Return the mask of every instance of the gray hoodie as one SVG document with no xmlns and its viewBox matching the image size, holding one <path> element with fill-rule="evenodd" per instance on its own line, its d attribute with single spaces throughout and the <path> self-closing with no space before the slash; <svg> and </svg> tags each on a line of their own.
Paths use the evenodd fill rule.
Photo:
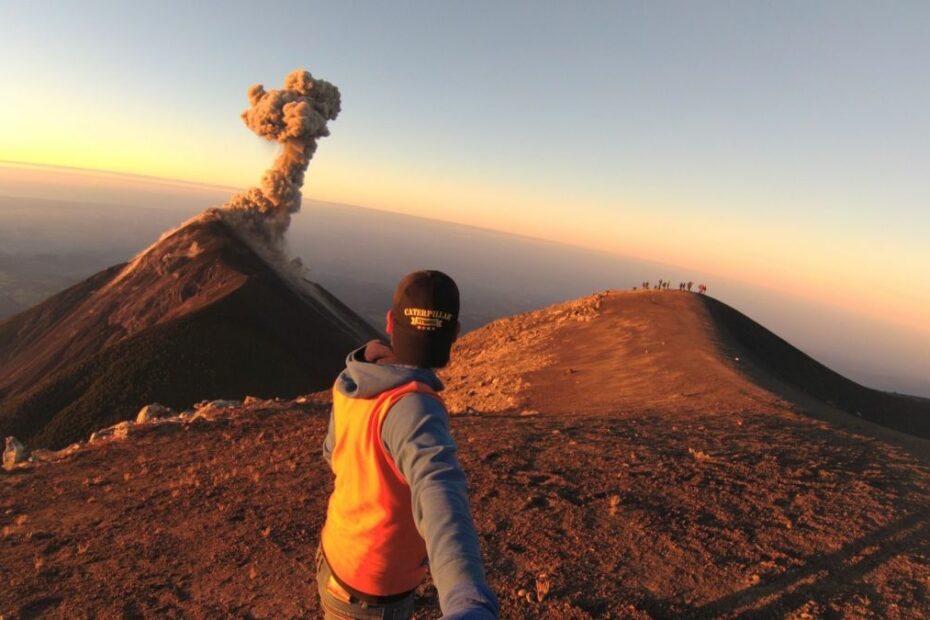
<svg viewBox="0 0 930 620">
<path fill-rule="evenodd" d="M 499 603 L 486 584 L 477 536 L 470 513 L 465 478 L 456 458 L 456 446 L 449 432 L 448 413 L 438 400 L 426 394 L 410 393 L 393 405 L 382 424 L 382 444 L 411 488 L 413 519 L 426 544 L 431 574 L 439 594 L 440 605 L 445 618 L 461 619 L 497 618 Z M 375 340 L 347 355 L 346 368 L 336 379 L 336 389 L 348 397 L 368 398 L 412 381 L 424 383 L 437 392 L 443 389 L 443 384 L 431 369 L 398 365 L 389 347 Z M 324 457 L 330 465 L 334 441 L 332 414 L 323 449 Z"/>
</svg>

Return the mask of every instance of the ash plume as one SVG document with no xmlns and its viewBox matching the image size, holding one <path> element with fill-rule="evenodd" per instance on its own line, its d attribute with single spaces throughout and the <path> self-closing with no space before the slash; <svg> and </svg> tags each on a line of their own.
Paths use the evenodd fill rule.
<svg viewBox="0 0 930 620">
<path fill-rule="evenodd" d="M 301 205 L 301 189 L 306 169 L 316 150 L 318 139 L 329 135 L 327 122 L 335 119 L 340 111 L 340 92 L 336 86 L 326 81 L 314 78 L 307 70 L 295 70 L 286 77 L 282 89 L 266 91 L 262 84 L 252 85 L 248 90 L 249 108 L 240 115 L 248 128 L 264 139 L 281 143 L 281 151 L 271 167 L 265 171 L 260 184 L 232 197 L 224 207 L 223 214 L 238 230 L 262 241 L 271 249 L 278 248 L 289 225 L 291 214 L 298 212 Z"/>
</svg>

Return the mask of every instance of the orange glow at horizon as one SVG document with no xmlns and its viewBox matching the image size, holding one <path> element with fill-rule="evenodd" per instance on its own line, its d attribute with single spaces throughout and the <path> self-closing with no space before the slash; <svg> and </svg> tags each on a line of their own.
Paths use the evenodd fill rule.
<svg viewBox="0 0 930 620">
<path fill-rule="evenodd" d="M 904 299 L 885 290 L 895 286 L 865 278 L 851 283 L 842 275 L 852 269 L 870 276 L 874 270 L 862 265 L 835 265 L 830 257 L 819 254 L 816 244 L 793 246 L 791 252 L 773 247 L 770 240 L 779 237 L 778 232 L 748 229 L 737 223 L 715 223 L 712 233 L 704 234 L 700 217 L 661 218 L 661 205 L 652 208 L 616 206 L 616 218 L 595 222 L 569 219 L 564 196 L 551 197 L 534 194 L 521 188 L 491 185 L 479 179 L 413 178 L 406 169 L 356 161 L 357 168 L 322 156 L 311 168 L 304 194 L 307 199 L 353 205 L 485 228 L 567 244 L 667 265 L 670 271 L 697 272 L 738 281 L 825 305 L 852 310 L 880 321 L 930 333 L 926 310 L 930 301 L 919 297 Z M 149 184 L 174 187 L 181 191 L 204 191 L 223 196 L 250 184 L 217 175 L 222 184 L 204 183 L 192 178 L 164 178 L 140 173 L 129 164 L 118 170 L 91 169 L 87 166 L 63 169 L 54 165 L 0 162 L 0 166 L 26 171 L 52 185 L 66 183 L 88 187 L 99 185 L 138 187 Z M 867 287 L 886 294 L 865 293 Z M 646 279 L 660 274 L 643 274 Z"/>
</svg>

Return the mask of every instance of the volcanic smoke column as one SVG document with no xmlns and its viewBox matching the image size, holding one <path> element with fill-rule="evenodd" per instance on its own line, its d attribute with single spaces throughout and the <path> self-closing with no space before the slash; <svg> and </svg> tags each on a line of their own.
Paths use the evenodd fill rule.
<svg viewBox="0 0 930 620">
<path fill-rule="evenodd" d="M 316 150 L 318 139 L 329 135 L 327 122 L 335 119 L 340 111 L 340 92 L 336 86 L 323 80 L 315 79 L 307 70 L 297 70 L 286 76 L 283 89 L 267 91 L 259 84 L 251 86 L 248 91 L 250 107 L 241 114 L 244 123 L 259 136 L 280 143 L 283 147 L 273 166 L 264 173 L 260 187 L 254 187 L 232 197 L 225 206 L 227 218 L 242 231 L 255 234 L 273 247 L 277 247 L 289 225 L 291 214 L 299 211 L 301 204 L 301 189 L 307 167 Z"/>
</svg>

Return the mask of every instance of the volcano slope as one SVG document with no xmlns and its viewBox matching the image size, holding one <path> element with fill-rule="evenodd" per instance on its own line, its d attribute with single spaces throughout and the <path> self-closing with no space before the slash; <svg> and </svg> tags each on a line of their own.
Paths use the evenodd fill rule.
<svg viewBox="0 0 930 620">
<path fill-rule="evenodd" d="M 232 232 L 215 211 L 208 211 L 168 234 L 129 263 L 112 267 L 0 324 L 0 436 L 13 435 L 34 447 L 60 448 L 152 401 L 180 409 L 200 400 L 221 397 L 240 398 L 246 394 L 291 396 L 328 386 L 344 360 L 345 351 L 379 333 L 322 288 L 273 268 Z"/>
<path fill-rule="evenodd" d="M 818 402 L 748 358 L 710 300 L 683 292 L 606 293 L 496 322 L 461 338 L 445 376 L 450 406 L 461 413 L 452 419 L 491 585 L 500 594 L 503 618 L 834 618 L 922 618 L 930 615 L 930 474 L 927 441 L 878 426 Z M 0 613 L 20 617 L 318 617 L 312 560 L 332 481 L 319 453 L 329 413 L 326 393 L 305 400 L 253 402 L 237 409 L 209 409 L 195 416 L 130 427 L 128 439 L 108 439 L 39 459 L 0 476 Z M 417 617 L 438 617 L 435 593 L 427 583 L 420 592 Z"/>
</svg>

